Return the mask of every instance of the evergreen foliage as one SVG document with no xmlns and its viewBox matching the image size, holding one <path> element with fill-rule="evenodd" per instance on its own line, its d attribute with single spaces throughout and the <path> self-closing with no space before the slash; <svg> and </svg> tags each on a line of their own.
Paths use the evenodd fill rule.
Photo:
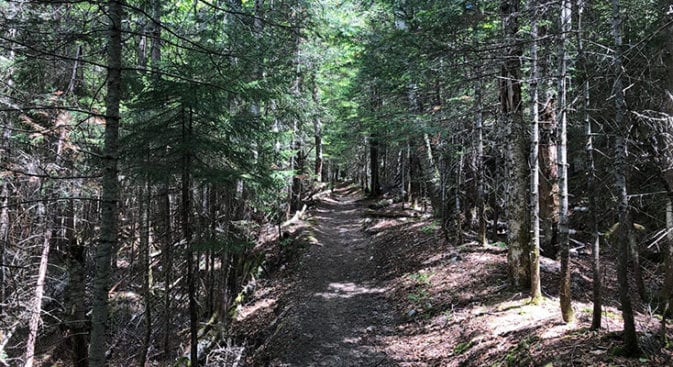
<svg viewBox="0 0 673 367">
<path fill-rule="evenodd" d="M 108 305 L 116 293 L 142 291 L 143 307 L 163 308 L 160 332 L 149 315 L 142 345 L 113 350 L 147 359 L 153 332 L 161 333 L 162 363 L 180 358 L 172 337 L 186 321 L 187 307 L 177 300 L 190 298 L 196 321 L 216 320 L 218 338 L 227 335 L 232 313 L 248 282 L 254 282 L 264 254 L 260 254 L 255 240 L 270 226 L 283 237 L 283 224 L 310 202 L 326 181 L 352 180 L 377 199 L 434 214 L 448 244 L 507 242 L 513 285 L 527 290 L 533 277 L 539 278 L 539 256 L 562 255 L 564 319 L 571 320 L 572 243 L 593 248 L 596 277 L 601 257 L 621 261 L 619 267 L 629 352 L 639 350 L 629 302 L 649 302 L 668 312 L 673 295 L 673 244 L 663 245 L 657 231 L 669 229 L 664 201 L 673 200 L 671 4 L 661 1 L 561 2 L 572 7 L 573 24 L 559 24 L 560 4 L 520 0 L 502 1 L 376 0 L 109 0 L 112 12 L 102 2 L 13 0 L 0 2 L 0 363 L 30 363 L 35 340 L 4 342 L 2 335 L 20 335 L 17 325 L 36 325 L 34 308 L 58 315 L 76 366 L 86 366 L 90 310 Z M 91 365 L 104 365 L 108 338 L 128 332 L 96 310 L 96 348 Z M 666 287 L 649 295 L 639 255 L 659 256 Z M 120 71 L 108 35 L 111 20 L 120 17 Z M 532 173 L 539 180 L 538 209 L 527 190 Z M 539 146 L 530 154 L 529 126 L 539 124 Z M 567 141 L 567 161 L 556 168 L 556 145 Z M 531 45 L 534 40 L 538 68 L 531 68 Z M 600 300 L 594 313 L 594 328 L 600 328 Z M 533 279 L 533 295 L 539 301 L 539 279 Z M 648 237 L 629 229 L 641 223 Z M 631 281 L 638 287 L 638 298 L 626 287 Z M 619 227 L 620 237 L 600 236 Z M 528 224 L 542 234 L 531 240 Z M 45 321 L 45 330 L 55 329 L 55 321 Z M 567 131 L 556 126 L 567 117 Z M 114 141 L 119 116 L 119 145 Z"/>
</svg>

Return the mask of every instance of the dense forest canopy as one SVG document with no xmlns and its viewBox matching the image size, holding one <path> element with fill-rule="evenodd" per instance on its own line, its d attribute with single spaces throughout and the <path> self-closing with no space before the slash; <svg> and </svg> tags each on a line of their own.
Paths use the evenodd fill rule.
<svg viewBox="0 0 673 367">
<path fill-rule="evenodd" d="M 45 365 L 99 366 L 132 362 L 141 365 L 199 365 L 216 344 L 232 335 L 233 319 L 270 260 L 269 248 L 286 250 L 291 241 L 284 229 L 317 201 L 317 195 L 346 181 L 359 187 L 381 207 L 396 204 L 432 215 L 444 238 L 437 246 L 459 246 L 466 243 L 507 248 L 508 280 L 512 288 L 527 291 L 533 304 L 543 302 L 543 287 L 558 292 L 560 320 L 574 321 L 572 257 L 584 252 L 592 266 L 592 330 L 602 329 L 604 279 L 618 284 L 624 355 L 638 356 L 644 348 L 633 314 L 647 308 L 663 320 L 659 352 L 670 350 L 665 327 L 673 294 L 673 9 L 668 1 L 408 0 L 220 0 L 164 1 L 157 0 L 61 1 L 3 0 L 0 7 L 0 365 Z M 540 284 L 540 256 L 561 262 L 557 284 Z"/>
</svg>

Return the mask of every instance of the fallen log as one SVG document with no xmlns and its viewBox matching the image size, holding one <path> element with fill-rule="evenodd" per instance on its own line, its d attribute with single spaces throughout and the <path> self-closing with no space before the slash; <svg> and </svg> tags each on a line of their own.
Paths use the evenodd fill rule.
<svg viewBox="0 0 673 367">
<path fill-rule="evenodd" d="M 292 218 L 287 221 L 283 223 L 282 223 L 281 227 L 285 227 L 293 223 L 294 223 L 302 218 L 307 208 L 307 206 L 308 205 L 304 204 L 301 210 L 297 211 Z"/>
</svg>

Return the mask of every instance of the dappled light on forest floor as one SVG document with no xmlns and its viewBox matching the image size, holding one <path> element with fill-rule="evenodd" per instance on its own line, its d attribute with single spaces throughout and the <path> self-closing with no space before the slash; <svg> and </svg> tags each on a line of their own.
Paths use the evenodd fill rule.
<svg viewBox="0 0 673 367">
<path fill-rule="evenodd" d="M 446 243 L 435 224 L 426 220 L 402 220 L 388 219 L 369 222 L 365 232 L 375 233 L 371 238 L 380 275 L 388 280 L 388 297 L 400 319 L 395 332 L 381 338 L 385 353 L 401 366 L 509 366 L 570 365 L 571 361 L 577 365 L 661 365 L 661 356 L 649 356 L 636 360 L 621 358 L 615 354 L 621 342 L 618 336 L 622 328 L 621 311 L 616 308 L 616 291 L 611 284 L 606 287 L 607 306 L 604 306 L 603 330 L 596 332 L 590 331 L 592 305 L 590 301 L 591 284 L 588 258 L 573 257 L 573 292 L 576 321 L 570 324 L 562 323 L 558 296 L 559 272 L 558 262 L 544 258 L 542 267 L 543 301 L 538 304 L 531 304 L 527 292 L 511 289 L 507 278 L 506 247 L 469 243 L 457 246 Z M 636 314 L 637 328 L 646 339 L 659 331 L 660 320 L 644 312 Z M 605 270 L 610 275 L 615 264 L 608 264 Z"/>
<path fill-rule="evenodd" d="M 320 292 L 315 294 L 316 296 L 321 297 L 325 299 L 340 298 L 351 298 L 358 295 L 367 294 L 378 294 L 383 293 L 387 290 L 385 288 L 381 288 L 361 286 L 350 282 L 345 283 L 332 283 L 328 284 L 328 292 Z"/>
</svg>

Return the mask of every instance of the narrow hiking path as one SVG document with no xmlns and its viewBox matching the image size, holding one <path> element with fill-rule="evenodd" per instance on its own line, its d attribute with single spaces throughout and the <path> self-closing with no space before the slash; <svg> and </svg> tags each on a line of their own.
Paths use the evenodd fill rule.
<svg viewBox="0 0 673 367">
<path fill-rule="evenodd" d="M 358 192 L 340 188 L 332 196 L 321 201 L 312 218 L 317 223 L 312 230 L 315 241 L 302 257 L 299 268 L 298 281 L 293 298 L 294 303 L 287 316 L 281 331 L 272 339 L 273 349 L 270 366 L 391 366 L 395 364 L 382 351 L 379 338 L 390 333 L 394 323 L 393 312 L 385 297 L 386 288 L 376 279 L 376 267 L 371 246 L 362 231 L 361 219 L 363 210 Z"/>
<path fill-rule="evenodd" d="M 253 295 L 242 307 L 232 328 L 238 332 L 236 340 L 244 340 L 245 364 L 227 364 L 223 366 L 274 367 L 437 367 L 575 365 L 596 365 L 651 366 L 672 365 L 673 355 L 669 350 L 662 354 L 651 352 L 646 359 L 627 359 L 613 352 L 622 344 L 618 334 L 621 329 L 616 289 L 613 285 L 604 289 L 606 298 L 604 331 L 590 333 L 591 313 L 591 283 L 582 276 L 591 270 L 590 256 L 579 256 L 572 258 L 576 321 L 573 325 L 560 322 L 557 288 L 560 267 L 557 261 L 544 258 L 541 269 L 545 299 L 538 305 L 530 304 L 526 293 L 509 287 L 505 247 L 469 242 L 457 245 L 446 242 L 436 221 L 421 209 L 394 204 L 378 209 L 366 209 L 357 189 L 342 186 L 331 196 L 322 198 L 307 219 L 286 227 L 293 243 L 273 247 L 278 255 Z M 659 328 L 659 320 L 643 312 L 637 314 L 638 326 L 653 336 Z M 606 269 L 614 274 L 614 263 L 606 263 Z"/>
</svg>

